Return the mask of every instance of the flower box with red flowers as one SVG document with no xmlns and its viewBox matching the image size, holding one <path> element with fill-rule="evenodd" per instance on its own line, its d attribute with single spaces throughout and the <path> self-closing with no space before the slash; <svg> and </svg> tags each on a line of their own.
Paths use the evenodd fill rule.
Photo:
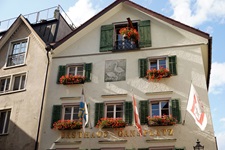
<svg viewBox="0 0 225 150">
<path fill-rule="evenodd" d="M 101 118 L 98 122 L 96 126 L 98 128 L 124 128 L 126 126 L 126 122 L 121 119 L 123 118 Z"/>
<path fill-rule="evenodd" d="M 59 130 L 70 130 L 81 129 L 82 127 L 82 121 L 80 120 L 59 120 L 53 124 L 53 128 Z"/>
<path fill-rule="evenodd" d="M 85 81 L 85 77 L 84 76 L 76 75 L 72 76 L 74 75 L 63 75 L 62 77 L 61 75 L 59 82 L 60 80 L 60 83 L 65 85 L 72 84 L 83 84 Z"/>
<path fill-rule="evenodd" d="M 164 115 L 162 116 L 155 116 L 151 117 L 149 116 L 147 117 L 148 121 L 148 125 L 151 126 L 169 126 L 174 125 L 178 122 L 177 121 L 172 115 Z"/>
<path fill-rule="evenodd" d="M 132 41 L 137 42 L 139 38 L 139 34 L 136 29 L 128 27 L 123 27 L 125 28 L 121 28 L 119 31 L 120 34 L 125 38 L 129 39 L 130 40 L 134 40 Z"/>
<path fill-rule="evenodd" d="M 147 71 L 147 73 L 146 77 L 149 81 L 152 80 L 159 80 L 163 78 L 169 78 L 171 75 L 170 71 L 168 69 L 161 67 L 159 70 L 155 69 L 151 69 Z"/>
</svg>

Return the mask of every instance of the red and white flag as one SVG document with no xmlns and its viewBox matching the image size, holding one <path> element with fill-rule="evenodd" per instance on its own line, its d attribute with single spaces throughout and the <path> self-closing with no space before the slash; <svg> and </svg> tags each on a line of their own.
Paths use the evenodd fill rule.
<svg viewBox="0 0 225 150">
<path fill-rule="evenodd" d="M 140 124 L 140 121 L 137 107 L 135 97 L 134 99 L 134 95 L 132 96 L 133 102 L 133 107 L 135 122 L 135 124 L 137 128 L 140 135 L 141 137 L 142 135 L 142 128 Z"/>
<path fill-rule="evenodd" d="M 191 83 L 190 93 L 188 101 L 187 110 L 192 116 L 195 120 L 195 123 L 199 126 L 202 131 L 206 129 L 205 128 L 207 124 L 207 119 L 206 115 L 204 111 L 204 108 L 199 98 L 198 94 L 195 89 L 193 85 Z"/>
</svg>

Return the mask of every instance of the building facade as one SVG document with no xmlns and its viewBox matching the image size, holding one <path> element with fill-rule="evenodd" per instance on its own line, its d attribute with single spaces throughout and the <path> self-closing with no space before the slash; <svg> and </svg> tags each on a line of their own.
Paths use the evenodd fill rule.
<svg viewBox="0 0 225 150">
<path fill-rule="evenodd" d="M 51 19 L 47 18 L 37 18 L 36 22 L 32 22 L 25 16 L 21 15 L 15 19 L 10 27 L 3 28 L 3 21 L 0 28 L 5 30 L 0 33 L 1 38 L 0 41 L 0 146 L 0 150 L 29 150 L 34 149 L 37 145 L 40 126 L 40 120 L 42 105 L 44 98 L 45 84 L 48 65 L 48 59 L 46 49 L 46 44 L 60 40 L 73 30 L 71 28 L 65 21 L 59 12 L 59 7 L 54 7 Z M 36 15 L 40 13 L 47 13 L 43 11 L 39 11 Z M 64 30 L 60 29 L 63 25 Z M 55 16 L 53 15 L 55 10 Z"/>
</svg>

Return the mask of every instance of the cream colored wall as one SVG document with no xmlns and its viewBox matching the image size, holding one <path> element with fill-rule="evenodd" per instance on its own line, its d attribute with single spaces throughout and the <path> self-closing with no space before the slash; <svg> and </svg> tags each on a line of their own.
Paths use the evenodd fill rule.
<svg viewBox="0 0 225 150">
<path fill-rule="evenodd" d="M 58 147 L 70 147 L 89 148 L 112 147 L 141 148 L 145 148 L 151 146 L 167 146 L 186 147 L 187 150 L 192 149 L 196 143 L 196 139 L 199 139 L 206 149 L 215 150 L 215 145 L 214 134 L 206 86 L 206 80 L 203 59 L 204 51 L 202 48 L 207 42 L 207 40 L 183 30 L 161 22 L 156 19 L 140 13 L 126 7 L 122 10 L 112 15 L 111 18 L 104 18 L 99 19 L 103 25 L 115 22 L 126 21 L 127 16 L 134 20 L 144 20 L 151 19 L 152 43 L 152 47 L 138 50 L 121 52 L 113 52 L 99 53 L 100 33 L 100 29 L 101 25 L 94 23 L 83 30 L 56 49 L 52 55 L 51 67 L 49 77 L 47 94 L 45 102 L 44 116 L 43 120 L 41 136 L 41 142 L 40 149 L 45 149 Z M 105 102 L 113 100 L 119 100 L 132 101 L 131 96 L 131 89 L 132 89 L 138 104 L 139 100 L 145 100 L 153 98 L 179 98 L 181 105 L 181 112 L 182 120 L 185 119 L 185 125 L 178 124 L 173 127 L 175 133 L 172 137 L 177 139 L 176 142 L 157 142 L 149 144 L 145 142 L 151 137 L 123 137 L 129 141 L 121 144 L 98 144 L 99 140 L 103 140 L 103 138 L 73 138 L 60 140 L 60 135 L 61 131 L 50 129 L 51 124 L 52 110 L 53 105 L 68 103 L 79 103 L 79 98 L 72 100 L 67 99 L 62 100 L 61 97 L 77 97 L 81 96 L 81 90 L 83 86 L 87 101 L 90 105 L 90 115 L 92 127 L 94 123 L 95 102 Z M 156 56 L 170 56 L 177 55 L 177 67 L 178 75 L 170 78 L 163 79 L 157 82 L 149 82 L 145 79 L 139 78 L 138 71 L 138 59 Z M 58 66 L 73 63 L 83 63 L 93 63 L 92 70 L 92 82 L 87 82 L 83 85 L 64 85 L 56 84 L 56 80 L 58 71 Z M 205 108 L 208 122 L 205 131 L 201 132 L 200 128 L 195 124 L 194 120 L 186 110 L 188 96 L 191 82 L 193 83 Z M 116 60 L 119 59 L 126 59 L 126 81 L 112 82 L 104 82 L 105 60 Z M 72 142 L 82 140 L 81 144 L 55 145 L 54 142 L 57 141 Z M 128 94 L 121 96 L 106 97 L 102 95 L 109 95 L 111 94 Z M 86 132 L 94 132 L 99 130 L 94 127 L 91 129 L 86 127 Z M 126 130 L 137 130 L 132 126 L 124 128 Z M 144 130 L 150 128 L 143 125 Z"/>
<path fill-rule="evenodd" d="M 43 45 L 38 41 L 27 27 L 23 24 L 21 24 L 17 31 L 12 35 L 8 41 L 0 51 L 1 61 L 1 66 L 0 71 L 1 77 L 6 75 L 10 75 L 20 73 L 27 73 L 25 90 L 18 92 L 3 94 L 0 95 L 0 110 L 4 109 L 11 108 L 10 123 L 9 130 L 9 134 L 5 136 L 0 136 L 0 142 L 1 148 L 9 150 L 21 149 L 22 150 L 29 149 L 34 149 L 34 144 L 36 139 L 38 123 L 39 119 L 40 108 L 42 97 L 43 87 L 45 78 L 46 64 L 47 63 L 45 50 Z M 8 69 L 4 69 L 5 60 L 8 49 L 10 42 L 19 39 L 26 38 L 28 37 L 29 39 L 25 65 L 18 67 Z"/>
</svg>

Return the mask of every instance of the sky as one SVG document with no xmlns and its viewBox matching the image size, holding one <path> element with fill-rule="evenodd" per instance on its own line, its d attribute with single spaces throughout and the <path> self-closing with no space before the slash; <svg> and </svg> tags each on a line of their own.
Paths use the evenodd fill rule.
<svg viewBox="0 0 225 150">
<path fill-rule="evenodd" d="M 225 150 L 225 113 L 224 109 L 225 103 L 225 38 L 225 0 L 156 0 L 132 0 L 132 1 L 149 9 L 156 12 L 161 14 L 193 27 L 202 31 L 208 33 L 212 36 L 212 65 L 210 81 L 209 96 L 210 105 L 213 121 L 214 129 L 217 139 L 219 150 Z M 106 7 L 115 0 L 40 0 L 36 1 L 26 0 L 0 0 L 0 21 L 12 18 L 17 17 L 21 14 L 24 15 L 35 12 L 55 6 L 60 5 L 68 15 L 75 25 L 78 26 L 86 21 L 91 17 Z"/>
</svg>

